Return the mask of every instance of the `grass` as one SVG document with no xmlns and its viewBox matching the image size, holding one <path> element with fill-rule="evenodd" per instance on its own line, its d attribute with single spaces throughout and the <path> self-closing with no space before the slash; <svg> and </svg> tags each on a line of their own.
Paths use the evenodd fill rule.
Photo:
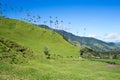
<svg viewBox="0 0 120 80">
<path fill-rule="evenodd" d="M 6 40 L 13 41 L 11 42 L 15 43 L 20 46 L 24 46 L 26 48 L 30 48 L 33 52 L 34 53 L 30 53 L 34 56 L 31 58 L 27 59 L 28 61 L 27 63 L 13 64 L 8 63 L 3 60 L 0 61 L 0 80 L 120 80 L 120 65 L 114 65 L 110 66 L 110 64 L 106 63 L 107 59 L 105 59 L 102 61 L 95 60 L 93 61 L 85 59 L 78 57 L 79 55 L 79 50 L 77 47 L 70 44 L 66 41 L 63 38 L 63 37 L 58 34 L 54 32 L 51 33 L 51 31 L 46 29 L 40 28 L 34 25 L 25 22 L 12 19 L 10 19 L 2 18 L 2 24 L 0 24 L 0 36 Z M 46 59 L 45 54 L 44 56 L 43 50 L 46 45 L 49 49 L 52 56 L 52 59 Z M 0 48 L 1 53 L 0 54 L 3 53 L 2 50 L 5 46 L 4 44 L 0 43 Z M 118 63 L 120 63 L 120 60 L 110 60 Z M 9 47 L 6 47 L 12 49 L 14 52 L 15 50 Z M 60 55 L 63 57 L 57 56 L 55 55 Z M 9 44 L 10 43 L 6 44 L 9 45 Z"/>
<path fill-rule="evenodd" d="M 116 64 L 120 65 L 120 60 L 118 59 L 96 59 L 96 61 L 105 62 L 105 63 Z"/>
<path fill-rule="evenodd" d="M 6 63 L 2 63 L 4 67 L 2 67 L 2 73 L 3 71 L 5 73 L 4 74 L 9 75 L 11 78 L 31 80 L 119 80 L 120 78 L 120 66 L 111 67 L 107 66 L 107 64 L 105 63 L 93 61 L 78 59 L 75 61 L 71 59 L 64 59 L 63 61 L 59 60 L 54 60 L 44 61 L 43 63 L 34 61 L 29 62 L 31 63 L 26 64 L 22 64 L 16 65 L 18 64 L 13 65 Z M 0 67 L 1 69 L 1 65 Z M 7 66 L 7 68 L 5 67 Z M 3 73 L 1 74 L 2 75 Z"/>
<path fill-rule="evenodd" d="M 66 41 L 63 38 L 63 37 L 58 34 L 54 32 L 51 33 L 51 31 L 46 29 L 40 28 L 34 25 L 20 21 L 15 20 L 11 19 L 7 19 L 3 18 L 3 22 L 5 23 L 0 24 L 0 34 L 1 36 L 9 39 L 14 41 L 19 44 L 30 48 L 37 52 L 38 52 L 42 53 L 45 46 L 46 46 L 51 50 L 49 51 L 53 54 L 68 55 L 72 55 L 76 56 L 79 55 L 78 50 L 76 47 L 70 44 Z M 71 52 L 73 53 L 70 53 Z"/>
</svg>

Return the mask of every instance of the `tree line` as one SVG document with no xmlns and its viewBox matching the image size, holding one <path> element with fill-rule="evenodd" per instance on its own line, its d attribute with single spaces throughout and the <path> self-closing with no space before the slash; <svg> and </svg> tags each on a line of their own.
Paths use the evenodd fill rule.
<svg viewBox="0 0 120 80">
<path fill-rule="evenodd" d="M 105 59 L 120 59 L 120 51 L 118 50 L 119 51 L 114 50 L 110 51 L 96 51 L 92 49 L 87 47 L 84 47 L 80 49 L 80 56 L 84 58 L 90 58 L 88 59 L 92 58 Z"/>
</svg>

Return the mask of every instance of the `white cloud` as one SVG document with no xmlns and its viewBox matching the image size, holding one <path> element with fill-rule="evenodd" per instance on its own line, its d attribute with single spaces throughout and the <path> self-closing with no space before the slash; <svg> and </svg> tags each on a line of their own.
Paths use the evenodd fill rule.
<svg viewBox="0 0 120 80">
<path fill-rule="evenodd" d="M 111 34 L 107 34 L 104 39 L 105 41 L 110 42 L 120 42 L 120 33 L 109 33 Z"/>
<path fill-rule="evenodd" d="M 120 33 L 110 33 L 104 36 L 99 36 L 95 34 L 89 34 L 88 37 L 90 37 L 102 40 L 108 42 L 120 42 Z"/>
<path fill-rule="evenodd" d="M 109 39 L 115 39 L 119 37 L 120 35 L 120 33 L 111 33 L 109 34 L 104 38 Z"/>
<path fill-rule="evenodd" d="M 96 38 L 98 36 L 95 34 L 89 34 L 88 37 L 91 37 Z"/>
</svg>

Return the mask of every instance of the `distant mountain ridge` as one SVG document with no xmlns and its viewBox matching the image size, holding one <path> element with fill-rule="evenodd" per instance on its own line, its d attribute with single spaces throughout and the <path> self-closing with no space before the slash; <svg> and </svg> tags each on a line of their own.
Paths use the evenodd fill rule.
<svg viewBox="0 0 120 80">
<path fill-rule="evenodd" d="M 83 37 L 77 36 L 69 32 L 67 32 L 63 30 L 51 29 L 62 35 L 64 38 L 66 40 L 72 44 L 78 46 L 83 47 L 81 46 L 86 46 L 93 49 L 93 50 L 100 51 L 109 51 L 113 50 L 111 51 L 116 50 L 120 50 L 120 46 L 119 48 L 117 44 L 116 46 L 116 44 L 111 42 L 112 43 L 108 43 L 94 38 L 88 37 Z M 43 28 L 52 29 L 48 27 L 49 26 L 43 25 L 39 25 Z"/>
</svg>

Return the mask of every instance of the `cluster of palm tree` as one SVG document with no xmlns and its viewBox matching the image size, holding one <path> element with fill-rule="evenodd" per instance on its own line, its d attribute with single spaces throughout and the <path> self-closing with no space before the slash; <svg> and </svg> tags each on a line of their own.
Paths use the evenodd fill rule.
<svg viewBox="0 0 120 80">
<path fill-rule="evenodd" d="M 28 9 L 26 10 L 22 7 L 16 7 L 9 5 L 5 3 L 1 3 L 0 1 L 0 23 L 2 23 L 2 17 L 6 17 L 7 18 L 11 17 L 11 14 L 7 14 L 9 13 L 13 13 L 12 14 L 13 17 L 14 15 L 17 16 L 20 21 L 18 23 L 22 21 L 25 21 L 31 23 L 32 24 L 43 25 L 47 26 L 45 25 L 49 25 L 50 28 L 53 28 L 51 29 L 53 33 L 53 29 L 57 29 L 64 30 L 69 30 L 71 26 L 71 22 L 68 22 L 66 26 L 65 25 L 63 20 L 61 20 L 57 17 L 50 16 L 49 15 L 48 20 L 42 20 L 42 16 L 41 18 L 40 14 L 34 15 L 31 13 L 33 12 Z"/>
<path fill-rule="evenodd" d="M 71 23 L 72 22 L 68 22 L 68 26 L 66 27 L 64 27 L 63 22 L 63 20 L 59 20 L 58 17 L 55 17 L 49 16 L 49 20 L 48 21 L 44 20 L 46 21 L 41 21 L 41 17 L 42 18 L 39 14 L 37 15 L 32 15 L 32 11 L 28 10 L 29 9 L 25 10 L 24 9 L 23 7 L 14 7 L 9 5 L 5 3 L 1 3 L 0 1 L 0 17 L 5 17 L 9 18 L 9 14 L 8 14 L 11 10 L 12 15 L 16 14 L 15 15 L 17 16 L 18 14 L 20 18 L 18 19 L 25 21 L 30 22 L 28 23 L 39 24 L 39 25 L 44 24 L 45 25 L 50 23 L 49 27 L 50 26 L 52 28 L 59 29 L 63 29 L 61 30 L 66 29 L 66 30 L 70 28 L 67 27 L 70 27 Z"/>
</svg>

